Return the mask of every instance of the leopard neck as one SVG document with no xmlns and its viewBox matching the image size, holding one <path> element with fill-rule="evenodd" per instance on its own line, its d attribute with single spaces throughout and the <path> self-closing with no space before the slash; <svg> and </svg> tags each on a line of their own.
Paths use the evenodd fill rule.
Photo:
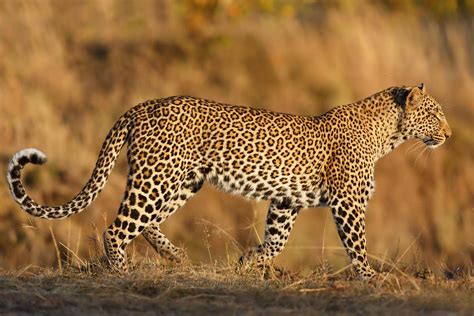
<svg viewBox="0 0 474 316">
<path fill-rule="evenodd" d="M 375 161 L 379 159 L 390 152 L 405 141 L 406 139 L 400 130 L 400 126 L 403 115 L 403 109 L 398 105 L 395 102 L 392 95 L 391 89 L 387 89 L 363 100 L 359 101 L 363 110 L 361 112 L 365 119 L 371 123 L 364 125 L 369 135 L 375 136 L 376 144 L 374 155 Z"/>
</svg>

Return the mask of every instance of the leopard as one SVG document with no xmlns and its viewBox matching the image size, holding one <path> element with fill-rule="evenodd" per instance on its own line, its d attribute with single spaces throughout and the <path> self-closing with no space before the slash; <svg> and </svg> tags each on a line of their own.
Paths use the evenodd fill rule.
<svg viewBox="0 0 474 316">
<path fill-rule="evenodd" d="M 47 219 L 62 219 L 81 212 L 92 203 L 104 187 L 123 146 L 127 143 L 128 172 L 125 191 L 116 218 L 103 234 L 105 258 L 113 270 L 126 272 L 129 268 L 125 249 L 136 236 L 142 235 L 161 257 L 180 263 L 187 257 L 185 251 L 171 242 L 160 230 L 160 225 L 199 191 L 205 182 L 221 191 L 253 200 L 265 200 L 269 203 L 262 242 L 242 255 L 237 262 L 264 265 L 272 261 L 284 249 L 298 214 L 304 208 L 329 207 L 339 236 L 356 276 L 368 281 L 378 274 L 369 263 L 366 242 L 366 209 L 375 189 L 375 165 L 378 160 L 409 139 L 418 140 L 429 148 L 437 148 L 453 134 L 440 104 L 427 93 L 424 84 L 412 86 L 393 86 L 353 103 L 336 106 L 323 114 L 314 116 L 281 113 L 259 108 L 221 103 L 191 96 L 175 96 L 145 101 L 131 108 L 118 119 L 106 137 L 90 177 L 80 192 L 71 201 L 59 206 L 40 205 L 27 194 L 21 180 L 21 170 L 27 163 L 44 164 L 47 159 L 45 154 L 34 148 L 22 149 L 14 155 L 7 166 L 7 180 L 12 197 L 24 211 L 36 217 Z"/>
</svg>

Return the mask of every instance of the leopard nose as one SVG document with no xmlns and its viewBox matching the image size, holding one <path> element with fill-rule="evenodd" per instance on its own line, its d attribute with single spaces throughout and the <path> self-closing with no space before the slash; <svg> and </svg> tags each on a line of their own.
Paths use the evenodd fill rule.
<svg viewBox="0 0 474 316">
<path fill-rule="evenodd" d="M 445 133 L 445 138 L 447 139 L 451 137 L 452 133 L 451 129 L 449 128 L 445 130 L 444 135 Z"/>
</svg>

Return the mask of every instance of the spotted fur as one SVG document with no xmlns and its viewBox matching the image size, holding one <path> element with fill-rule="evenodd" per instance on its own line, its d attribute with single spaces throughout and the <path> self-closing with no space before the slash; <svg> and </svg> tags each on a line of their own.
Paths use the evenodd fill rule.
<svg viewBox="0 0 474 316">
<path fill-rule="evenodd" d="M 355 269 L 363 279 L 369 279 L 375 275 L 367 260 L 365 229 L 365 210 L 374 188 L 374 169 L 376 161 L 407 139 L 416 138 L 431 147 L 438 147 L 452 134 L 440 105 L 420 87 L 392 87 L 355 103 L 339 106 L 320 116 L 299 116 L 246 107 L 224 104 L 187 96 L 172 97 L 148 101 L 133 107 L 120 118 L 106 137 L 91 177 L 79 194 L 66 204 L 55 207 L 39 205 L 26 194 L 20 179 L 20 171 L 26 163 L 40 164 L 46 162 L 46 156 L 34 148 L 17 152 L 9 163 L 7 177 L 12 196 L 24 210 L 35 216 L 50 219 L 67 217 L 82 211 L 95 199 L 103 187 L 125 142 L 128 146 L 129 173 L 125 193 L 118 212 L 118 216 L 104 234 L 106 256 L 114 268 L 126 271 L 125 247 L 141 233 L 160 255 L 179 262 L 185 255 L 183 251 L 172 244 L 160 231 L 160 224 L 195 195 L 206 181 L 223 191 L 253 199 L 270 201 L 263 243 L 241 258 L 241 262 L 266 263 L 280 253 L 287 242 L 291 229 L 300 209 L 309 207 L 330 206 L 341 239 Z"/>
</svg>

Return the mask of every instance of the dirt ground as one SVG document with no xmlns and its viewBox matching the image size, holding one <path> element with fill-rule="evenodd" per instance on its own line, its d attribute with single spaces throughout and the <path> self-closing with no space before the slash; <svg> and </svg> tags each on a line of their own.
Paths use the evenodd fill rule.
<svg viewBox="0 0 474 316">
<path fill-rule="evenodd" d="M 136 269 L 125 275 L 117 275 L 102 271 L 92 273 L 71 269 L 64 271 L 29 268 L 14 272 L 0 271 L 0 315 L 59 315 L 102 314 L 125 315 L 145 314 L 188 315 L 245 315 L 362 314 L 393 314 L 406 315 L 424 313 L 442 315 L 453 313 L 474 315 L 474 278 L 470 275 L 449 278 L 424 274 L 423 278 L 411 276 L 403 272 L 395 273 L 389 278 L 367 283 L 356 280 L 351 272 L 331 274 L 317 267 L 314 272 L 303 274 L 273 271 L 267 273 L 253 272 L 236 274 L 232 267 L 203 266 L 168 267 L 151 264 Z"/>
</svg>

